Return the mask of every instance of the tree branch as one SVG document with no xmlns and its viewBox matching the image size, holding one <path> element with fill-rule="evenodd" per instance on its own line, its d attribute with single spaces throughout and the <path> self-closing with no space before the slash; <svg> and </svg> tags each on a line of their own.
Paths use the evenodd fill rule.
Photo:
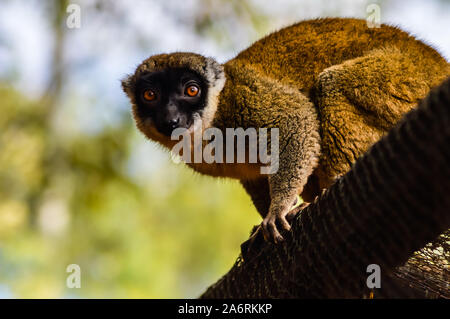
<svg viewBox="0 0 450 319">
<path fill-rule="evenodd" d="M 410 297 L 449 296 L 449 232 L 440 237 L 450 226 L 450 118 L 450 77 L 427 96 L 416 109 L 408 113 L 401 122 L 359 159 L 348 173 L 340 179 L 313 203 L 298 214 L 292 225 L 292 232 L 285 234 L 286 241 L 276 246 L 254 237 L 250 246 L 244 243 L 241 256 L 229 272 L 203 294 L 201 298 L 300 298 L 309 297 L 330 298 L 341 297 L 348 298 L 368 296 L 371 291 L 367 288 L 367 265 L 372 264 L 380 265 L 382 275 L 381 288 L 373 291 L 375 297 Z M 430 263 L 437 268 L 429 273 L 444 283 L 443 288 L 422 274 L 417 279 L 417 273 L 426 258 L 418 258 L 412 254 L 439 237 L 442 258 Z M 431 287 L 437 294 L 427 295 L 425 291 Z M 443 264 L 436 264 L 440 259 Z"/>
</svg>

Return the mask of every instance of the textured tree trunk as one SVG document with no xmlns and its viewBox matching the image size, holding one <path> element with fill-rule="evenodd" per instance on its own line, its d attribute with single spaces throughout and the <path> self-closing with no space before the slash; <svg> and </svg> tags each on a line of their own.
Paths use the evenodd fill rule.
<svg viewBox="0 0 450 319">
<path fill-rule="evenodd" d="M 287 234 L 285 242 L 279 245 L 268 244 L 255 235 L 250 245 L 243 243 L 241 256 L 231 270 L 203 294 L 201 298 L 359 298 L 368 297 L 381 298 L 450 297 L 450 231 L 450 140 L 450 80 L 449 78 L 424 99 L 415 110 L 408 113 L 402 121 L 355 163 L 351 170 L 297 216 L 293 223 L 292 232 Z M 381 288 L 368 288 L 366 281 L 369 275 L 366 268 L 373 263 L 381 267 Z"/>
</svg>

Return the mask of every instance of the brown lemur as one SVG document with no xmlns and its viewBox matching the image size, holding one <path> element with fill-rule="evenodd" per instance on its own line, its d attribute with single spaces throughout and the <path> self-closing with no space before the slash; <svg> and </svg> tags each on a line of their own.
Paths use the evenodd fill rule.
<svg viewBox="0 0 450 319">
<path fill-rule="evenodd" d="M 176 128 L 192 128 L 197 117 L 202 119 L 201 131 L 214 126 L 223 131 L 227 128 L 279 128 L 279 164 L 277 173 L 263 175 L 260 171 L 261 163 L 188 163 L 194 170 L 207 175 L 239 179 L 263 218 L 262 229 L 265 238 L 275 242 L 283 240 L 281 229 L 290 230 L 289 220 L 296 211 L 291 209 L 299 194 L 306 201 L 310 201 L 337 178 L 347 172 L 356 159 L 384 134 L 433 87 L 445 79 L 450 73 L 449 64 L 437 51 L 398 28 L 386 25 L 369 29 L 365 20 L 353 19 L 327 18 L 303 21 L 266 36 L 224 64 L 198 54 L 179 52 L 152 56 L 141 63 L 133 74 L 123 80 L 122 85 L 132 104 L 132 112 L 138 128 L 146 136 L 170 149 L 179 141 L 170 140 L 171 132 Z"/>
</svg>

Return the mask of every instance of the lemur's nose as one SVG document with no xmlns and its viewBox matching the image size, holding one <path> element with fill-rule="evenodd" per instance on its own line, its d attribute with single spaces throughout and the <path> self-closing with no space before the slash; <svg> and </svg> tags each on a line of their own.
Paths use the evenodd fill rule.
<svg viewBox="0 0 450 319">
<path fill-rule="evenodd" d="M 168 123 L 172 130 L 178 127 L 180 122 L 180 118 L 179 117 L 175 117 L 177 118 L 170 119 Z"/>
</svg>

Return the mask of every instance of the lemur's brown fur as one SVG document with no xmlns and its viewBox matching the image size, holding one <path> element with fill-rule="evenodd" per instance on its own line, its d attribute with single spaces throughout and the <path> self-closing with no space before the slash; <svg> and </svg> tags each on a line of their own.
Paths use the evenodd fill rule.
<svg viewBox="0 0 450 319">
<path fill-rule="evenodd" d="M 280 128 L 280 157 L 278 173 L 268 176 L 260 175 L 258 164 L 189 164 L 194 169 L 207 175 L 238 178 L 251 197 L 260 214 L 264 217 L 263 227 L 266 235 L 277 241 L 281 240 L 275 221 L 287 228 L 285 217 L 299 192 L 307 202 L 314 198 L 322 188 L 327 188 L 335 178 L 347 172 L 354 161 L 385 133 L 433 87 L 445 79 L 450 73 L 449 64 L 434 49 L 397 28 L 385 25 L 378 28 L 369 28 L 364 20 L 352 19 L 328 18 L 304 21 L 271 34 L 258 41 L 222 66 L 212 59 L 191 53 L 164 54 L 151 57 L 141 64 L 134 75 L 124 81 L 123 85 L 133 104 L 134 115 L 138 128 L 150 138 L 168 147 L 174 146 L 174 142 L 163 136 L 137 116 L 133 93 L 133 84 L 141 73 L 172 67 L 188 67 L 204 76 L 209 86 L 208 106 L 203 116 L 203 128 L 210 127 L 224 128 L 275 127 Z"/>
</svg>

